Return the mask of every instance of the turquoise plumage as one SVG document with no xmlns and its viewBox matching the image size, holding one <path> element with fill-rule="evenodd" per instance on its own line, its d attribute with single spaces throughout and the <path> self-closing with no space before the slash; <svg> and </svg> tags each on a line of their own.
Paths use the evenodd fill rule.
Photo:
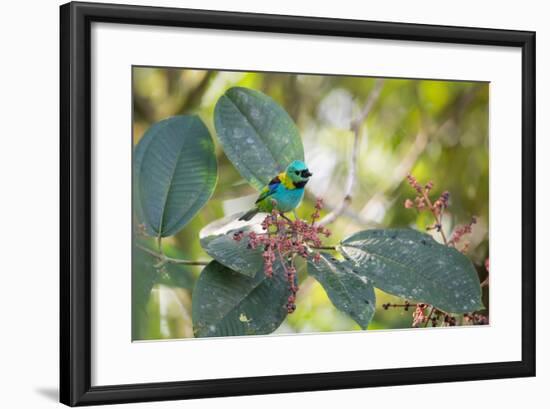
<svg viewBox="0 0 550 409">
<path fill-rule="evenodd" d="M 238 219 L 248 221 L 259 212 L 270 213 L 275 209 L 282 213 L 285 213 L 294 210 L 300 203 L 304 194 L 304 188 L 312 174 L 305 163 L 299 160 L 295 160 L 282 172 L 271 180 L 268 185 L 264 187 L 254 205 L 257 205 Z"/>
</svg>

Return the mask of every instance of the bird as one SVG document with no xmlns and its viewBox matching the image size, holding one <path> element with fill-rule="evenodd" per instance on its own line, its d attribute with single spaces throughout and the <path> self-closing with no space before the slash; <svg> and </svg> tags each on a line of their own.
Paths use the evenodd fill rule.
<svg viewBox="0 0 550 409">
<path fill-rule="evenodd" d="M 258 212 L 270 213 L 275 209 L 284 214 L 295 209 L 300 203 L 304 195 L 304 188 L 312 174 L 305 163 L 300 160 L 293 160 L 284 171 L 275 176 L 261 191 L 259 196 L 255 202 L 255 207 L 251 209 L 241 216 L 238 220 L 243 221 L 250 221 Z"/>
</svg>

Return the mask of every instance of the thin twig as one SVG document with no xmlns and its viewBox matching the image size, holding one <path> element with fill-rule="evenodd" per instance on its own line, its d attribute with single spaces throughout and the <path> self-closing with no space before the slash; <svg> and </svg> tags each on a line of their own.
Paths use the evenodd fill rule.
<svg viewBox="0 0 550 409">
<path fill-rule="evenodd" d="M 489 284 L 489 273 L 486 278 L 480 283 L 480 287 L 482 288 L 488 286 Z"/>
<path fill-rule="evenodd" d="M 440 233 L 443 241 L 445 245 L 449 245 L 445 234 L 443 230 L 442 220 L 443 216 L 443 207 L 442 207 L 440 212 L 437 212 L 430 199 L 426 190 L 424 188 L 422 191 L 423 197 L 427 204 L 435 219 L 437 227 L 438 232 Z"/>
<path fill-rule="evenodd" d="M 376 205 L 380 202 L 384 200 L 388 192 L 392 193 L 402 182 L 406 175 L 410 172 L 419 156 L 424 150 L 427 145 L 428 139 L 428 135 L 421 129 L 416 135 L 414 141 L 410 147 L 388 177 L 383 181 L 379 183 L 374 190 L 375 192 L 371 198 L 365 204 L 358 214 L 359 218 L 366 223 L 372 221 L 366 218 L 372 206 Z"/>
<path fill-rule="evenodd" d="M 393 303 L 395 304 L 387 303 L 389 304 L 385 304 L 389 307 L 387 308 L 406 308 L 415 307 L 419 304 L 412 303 L 406 304 L 401 304 Z"/>
<path fill-rule="evenodd" d="M 177 112 L 182 114 L 186 114 L 190 111 L 199 107 L 203 96 L 206 90 L 211 83 L 213 78 L 216 76 L 216 72 L 212 71 L 207 71 L 203 78 L 202 78 L 200 82 L 188 95 L 181 106 L 177 107 Z"/>
<path fill-rule="evenodd" d="M 360 141 L 360 129 L 361 125 L 367 118 L 379 96 L 383 85 L 383 80 L 380 79 L 376 81 L 373 89 L 370 94 L 365 105 L 358 116 L 351 123 L 350 127 L 354 134 L 354 138 L 353 143 L 350 162 L 349 171 L 344 191 L 344 196 L 340 204 L 331 212 L 324 217 L 319 223 L 321 225 L 326 225 L 335 221 L 346 209 L 351 204 L 353 191 L 356 184 L 358 157 Z"/>
<path fill-rule="evenodd" d="M 311 249 L 320 250 L 331 250 L 335 251 L 336 250 L 336 246 L 310 246 Z"/>
<path fill-rule="evenodd" d="M 161 261 L 155 266 L 159 267 L 167 263 L 176 264 L 193 265 L 200 266 L 204 266 L 208 265 L 211 261 L 201 260 L 196 261 L 173 258 L 157 252 L 139 244 L 136 244 L 136 247 L 155 257 Z"/>
<path fill-rule="evenodd" d="M 190 260 L 178 259 L 165 256 L 164 260 L 168 263 L 177 264 L 189 265 L 200 266 L 204 266 L 208 265 L 211 261 L 203 260 L 198 260 L 194 261 Z"/>
<path fill-rule="evenodd" d="M 407 174 L 410 173 L 418 158 L 424 151 L 429 141 L 438 135 L 448 124 L 458 120 L 460 116 L 482 88 L 481 86 L 477 86 L 456 98 L 448 107 L 437 124 L 429 129 L 425 129 L 421 128 L 417 133 L 414 141 L 390 176 L 373 189 L 376 193 L 369 199 L 358 215 L 358 220 L 364 223 L 369 223 L 372 221 L 365 217 L 370 207 L 386 197 L 393 195 Z"/>
<path fill-rule="evenodd" d="M 164 253 L 162 249 L 162 236 L 159 234 L 157 237 L 157 244 L 158 250 L 161 255 L 164 255 Z"/>
<path fill-rule="evenodd" d="M 356 212 L 353 208 L 348 207 L 340 214 L 359 224 L 363 226 L 367 226 L 369 228 L 377 228 L 382 227 L 382 225 L 371 220 L 369 220 L 365 217 Z M 307 198 L 313 201 L 317 200 L 317 196 L 306 190 Z M 329 203 L 325 203 L 323 208 L 330 212 L 329 213 L 333 211 L 336 207 L 332 206 Z"/>
<path fill-rule="evenodd" d="M 136 247 L 149 254 L 156 257 L 161 258 L 161 255 L 157 252 L 149 248 L 139 244 L 135 244 Z"/>
<path fill-rule="evenodd" d="M 286 216 L 282 213 L 279 213 L 280 216 L 287 221 L 287 222 L 292 223 L 292 220 Z"/>
</svg>

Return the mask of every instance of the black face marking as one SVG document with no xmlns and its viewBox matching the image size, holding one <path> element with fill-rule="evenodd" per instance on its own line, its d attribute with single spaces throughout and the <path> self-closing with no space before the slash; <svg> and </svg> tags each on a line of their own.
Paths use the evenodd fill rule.
<svg viewBox="0 0 550 409">
<path fill-rule="evenodd" d="M 309 180 L 305 180 L 303 181 L 297 182 L 293 182 L 293 184 L 295 187 L 296 188 L 304 188 L 308 181 Z"/>
</svg>

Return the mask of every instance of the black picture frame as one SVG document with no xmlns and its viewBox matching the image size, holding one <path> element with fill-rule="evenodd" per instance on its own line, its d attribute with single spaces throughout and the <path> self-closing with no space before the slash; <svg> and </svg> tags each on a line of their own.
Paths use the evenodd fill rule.
<svg viewBox="0 0 550 409">
<path fill-rule="evenodd" d="M 535 32 L 334 19 L 137 6 L 72 2 L 60 7 L 60 292 L 60 402 L 71 406 L 161 400 L 198 398 L 397 385 L 534 376 L 535 372 Z M 513 47 L 520 47 L 522 54 L 522 333 L 522 361 L 407 368 L 190 381 L 98 386 L 91 386 L 91 209 L 91 26 L 93 22 L 158 26 L 168 26 L 263 32 L 368 38 Z"/>
</svg>

